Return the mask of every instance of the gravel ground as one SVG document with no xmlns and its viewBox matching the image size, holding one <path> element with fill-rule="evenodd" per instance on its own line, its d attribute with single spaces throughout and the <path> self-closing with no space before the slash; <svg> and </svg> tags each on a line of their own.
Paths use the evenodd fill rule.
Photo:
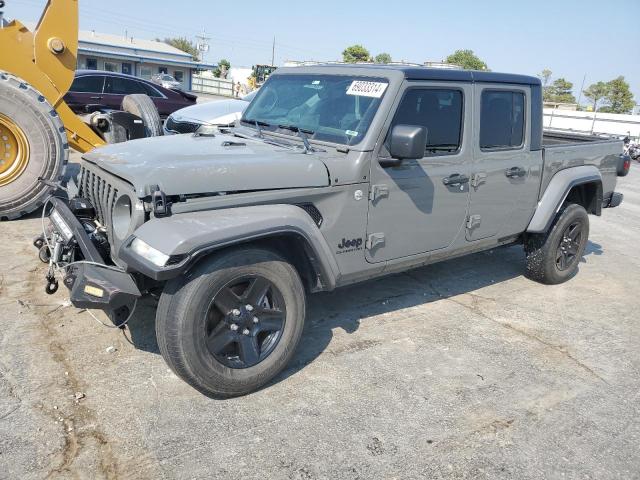
<svg viewBox="0 0 640 480">
<path fill-rule="evenodd" d="M 522 248 L 509 246 L 310 298 L 306 335 L 292 365 L 271 386 L 246 397 L 223 401 L 209 400 L 186 385 L 168 370 L 159 354 L 153 331 L 153 302 L 144 303 L 125 332 L 102 327 L 87 314 L 70 306 L 64 287 L 54 296 L 44 294 L 44 268 L 29 241 L 40 229 L 37 216 L 0 225 L 0 397 L 0 479 L 80 478 L 337 479 L 410 478 L 621 479 L 640 478 L 639 355 L 640 350 L 639 299 L 632 291 L 640 282 L 640 259 L 634 252 L 640 233 L 640 166 L 635 163 L 629 176 L 618 181 L 625 200 L 621 207 L 592 218 L 590 242 L 578 276 L 561 286 L 543 286 L 525 279 Z"/>
</svg>

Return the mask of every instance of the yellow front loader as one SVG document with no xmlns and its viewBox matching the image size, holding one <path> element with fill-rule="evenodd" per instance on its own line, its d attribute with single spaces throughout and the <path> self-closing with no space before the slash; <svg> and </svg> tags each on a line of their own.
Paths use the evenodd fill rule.
<svg viewBox="0 0 640 480">
<path fill-rule="evenodd" d="M 0 220 L 17 218 L 40 207 L 52 189 L 52 184 L 57 182 L 63 174 L 68 159 L 69 147 L 83 153 L 104 144 L 105 140 L 81 118 L 74 113 L 63 99 L 73 82 L 77 61 L 78 39 L 78 0 L 49 0 L 34 32 L 29 31 L 22 23 L 16 20 L 0 26 Z"/>
</svg>

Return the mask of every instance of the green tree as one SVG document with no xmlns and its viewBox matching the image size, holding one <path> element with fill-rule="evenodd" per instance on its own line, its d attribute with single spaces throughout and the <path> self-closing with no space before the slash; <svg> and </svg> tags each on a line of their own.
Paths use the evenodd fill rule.
<svg viewBox="0 0 640 480">
<path fill-rule="evenodd" d="M 620 76 L 607 83 L 608 90 L 605 99 L 606 97 L 607 106 L 602 108 L 601 111 L 605 112 L 625 114 L 630 112 L 633 108 L 635 104 L 633 95 L 630 90 L 628 82 L 626 82 L 623 76 Z"/>
<path fill-rule="evenodd" d="M 342 53 L 344 62 L 349 63 L 366 62 L 370 61 L 370 54 L 368 50 L 361 45 L 357 44 L 346 48 Z"/>
<path fill-rule="evenodd" d="M 375 63 L 382 64 L 387 64 L 392 62 L 392 58 L 390 54 L 384 52 L 377 55 L 376 55 L 375 59 Z"/>
<path fill-rule="evenodd" d="M 546 101 L 550 102 L 559 103 L 576 103 L 576 100 L 572 92 L 573 87 L 573 83 L 568 81 L 563 78 L 557 78 L 551 85 L 547 87 L 546 91 L 548 92 Z"/>
<path fill-rule="evenodd" d="M 199 52 L 195 44 L 187 39 L 183 37 L 176 37 L 172 38 L 165 38 L 164 40 L 156 39 L 157 41 L 161 41 L 176 48 L 189 54 L 196 60 L 199 56 Z"/>
<path fill-rule="evenodd" d="M 220 78 L 226 78 L 229 71 L 231 67 L 231 65 L 229 61 L 225 59 L 221 59 L 218 63 L 218 65 L 213 71 L 214 76 Z"/>
<path fill-rule="evenodd" d="M 606 99 L 609 92 L 609 87 L 607 83 L 600 81 L 589 86 L 583 93 L 591 102 L 593 111 L 598 111 L 599 103 Z"/>
<path fill-rule="evenodd" d="M 473 51 L 468 49 L 463 50 L 457 50 L 452 54 L 448 56 L 445 60 L 446 63 L 457 65 L 467 70 L 488 70 L 487 64 L 475 55 Z"/>
<path fill-rule="evenodd" d="M 545 87 L 547 86 L 552 73 L 551 69 L 545 68 L 539 75 L 542 81 L 542 86 Z"/>
</svg>

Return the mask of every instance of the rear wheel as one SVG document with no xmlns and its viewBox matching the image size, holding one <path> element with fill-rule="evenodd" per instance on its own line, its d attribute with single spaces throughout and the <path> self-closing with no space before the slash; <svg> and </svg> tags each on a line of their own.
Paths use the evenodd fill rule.
<svg viewBox="0 0 640 480">
<path fill-rule="evenodd" d="M 216 397 L 228 397 L 246 394 L 261 387 L 284 368 L 294 353 L 303 329 L 305 310 L 304 290 L 296 269 L 272 251 L 248 247 L 228 252 L 206 260 L 186 276 L 169 281 L 161 297 L 156 317 L 156 332 L 160 350 L 167 363 L 177 375 L 205 395 Z"/>
<path fill-rule="evenodd" d="M 581 205 L 573 204 L 567 204 L 558 214 L 550 231 L 544 234 L 535 234 L 530 236 L 525 243 L 525 249 L 527 257 L 527 277 L 545 284 L 556 284 L 564 282 L 575 275 L 587 244 L 589 232 L 589 223 L 587 211 Z"/>
<path fill-rule="evenodd" d="M 152 100 L 148 95 L 142 94 L 133 94 L 123 97 L 122 110 L 142 118 L 145 128 L 145 133 L 147 137 L 152 137 L 162 135 L 162 125 L 160 116 L 156 107 Z"/>
<path fill-rule="evenodd" d="M 52 189 L 38 180 L 38 176 L 50 181 L 58 181 L 63 174 L 68 158 L 68 146 L 64 128 L 54 108 L 41 94 L 19 78 L 0 71 L 0 219 L 14 219 L 26 214 L 41 206 Z"/>
</svg>

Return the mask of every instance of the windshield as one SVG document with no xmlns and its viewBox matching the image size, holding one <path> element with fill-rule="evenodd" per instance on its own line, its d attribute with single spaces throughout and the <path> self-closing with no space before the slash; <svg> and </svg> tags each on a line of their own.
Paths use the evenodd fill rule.
<svg viewBox="0 0 640 480">
<path fill-rule="evenodd" d="M 245 111 L 241 121 L 251 125 L 259 123 L 263 131 L 276 131 L 293 135 L 302 132 L 310 139 L 320 140 L 347 145 L 355 145 L 363 139 L 377 110 L 388 85 L 388 81 L 380 79 L 332 75 L 289 75 L 282 74 L 272 76 L 259 91 L 254 100 Z"/>
</svg>

